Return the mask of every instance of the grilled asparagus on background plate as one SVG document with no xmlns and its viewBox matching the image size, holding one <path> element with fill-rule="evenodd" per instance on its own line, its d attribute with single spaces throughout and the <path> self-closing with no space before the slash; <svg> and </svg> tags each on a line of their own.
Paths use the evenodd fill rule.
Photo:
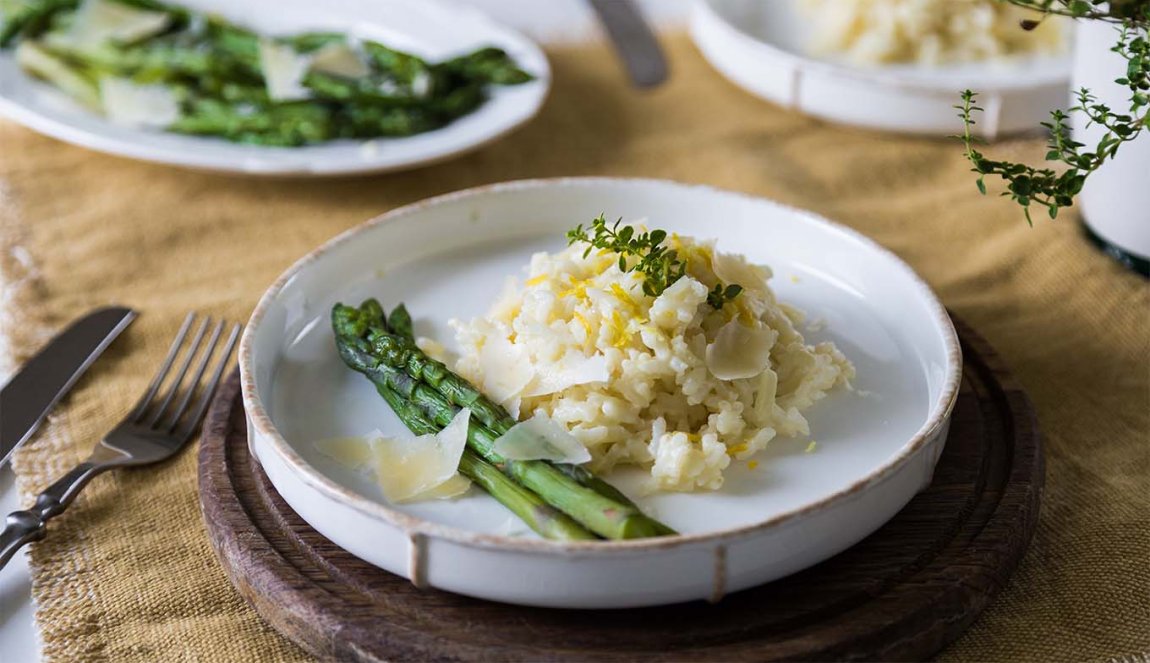
<svg viewBox="0 0 1150 663">
<path fill-rule="evenodd" d="M 436 64 L 376 42 L 328 32 L 269 37 L 214 16 L 150 0 L 0 0 L 0 48 L 15 45 L 16 62 L 27 72 L 47 81 L 80 103 L 119 124 L 190 134 L 214 136 L 237 142 L 271 146 L 298 146 L 336 139 L 405 136 L 439 128 L 479 107 L 486 99 L 489 85 L 513 85 L 532 80 L 503 50 L 489 47 Z"/>
</svg>

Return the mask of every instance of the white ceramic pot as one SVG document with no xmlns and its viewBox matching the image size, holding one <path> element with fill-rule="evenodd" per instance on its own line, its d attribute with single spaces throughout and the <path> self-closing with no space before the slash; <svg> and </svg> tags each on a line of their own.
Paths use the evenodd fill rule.
<svg viewBox="0 0 1150 663">
<path fill-rule="evenodd" d="M 1150 133 L 1144 132 L 1139 138 L 1122 146 L 1114 160 L 1106 164 L 1089 177 L 1078 199 L 1082 217 L 1089 233 L 1113 255 L 1145 275 L 1150 267 Z M 1125 73 L 1125 60 L 1110 50 L 1116 42 L 1118 28 L 1108 22 L 1079 20 L 1076 29 L 1076 52 L 1072 89 L 1089 88 L 1099 100 L 1119 113 L 1129 108 L 1129 89 L 1114 82 Z M 1097 143 L 1104 130 L 1097 125 L 1086 127 L 1083 114 L 1075 113 L 1073 127 L 1076 140 L 1086 144 L 1088 150 Z"/>
</svg>

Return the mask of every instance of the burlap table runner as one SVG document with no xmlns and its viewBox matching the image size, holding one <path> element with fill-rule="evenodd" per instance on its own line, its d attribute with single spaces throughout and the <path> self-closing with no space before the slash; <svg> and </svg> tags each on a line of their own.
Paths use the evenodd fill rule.
<svg viewBox="0 0 1150 663">
<path fill-rule="evenodd" d="M 296 258 L 339 232 L 401 204 L 448 191 L 507 179 L 588 174 L 670 178 L 761 194 L 827 215 L 865 232 L 909 261 L 936 289 L 943 300 L 998 348 L 1036 403 L 1047 444 L 1048 480 L 1039 529 L 1029 553 L 1003 594 L 944 658 L 950 660 L 1095 660 L 1150 652 L 1150 286 L 1086 245 L 1072 215 L 1028 229 L 1018 209 L 1004 200 L 978 196 L 959 148 L 951 141 L 901 137 L 828 126 L 753 99 L 717 77 L 683 36 L 668 40 L 674 75 L 669 85 L 647 94 L 629 89 L 605 46 L 552 50 L 555 88 L 540 118 L 506 140 L 451 163 L 402 174 L 342 179 L 276 181 L 190 172 L 108 157 L 53 141 L 8 123 L 0 123 L 0 173 L 3 196 L 4 330 L 19 358 L 43 341 L 45 334 L 92 306 L 114 302 L 135 306 L 144 314 L 42 432 L 14 459 L 22 492 L 29 497 L 79 459 L 140 392 L 185 312 L 191 308 L 244 320 L 265 287 Z M 265 626 L 234 592 L 212 554 L 197 508 L 194 448 L 163 466 L 99 477 L 31 554 L 38 622 L 48 660 L 263 661 L 303 658 L 300 651 Z M 1015 158 L 1040 159 L 1041 140 L 1009 141 L 996 149 Z"/>
</svg>

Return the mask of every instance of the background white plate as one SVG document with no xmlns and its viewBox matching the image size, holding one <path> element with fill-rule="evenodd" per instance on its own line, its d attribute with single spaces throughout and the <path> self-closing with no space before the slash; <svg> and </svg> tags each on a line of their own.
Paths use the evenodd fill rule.
<svg viewBox="0 0 1150 663">
<path fill-rule="evenodd" d="M 1008 60 L 945 66 L 888 65 L 867 68 L 806 55 L 805 48 L 813 26 L 801 14 L 797 0 L 698 0 L 690 18 L 691 35 L 706 58 L 723 75 L 752 94 L 800 112 L 836 122 L 905 133 L 955 135 L 963 130 L 953 106 L 960 103 L 960 92 L 968 88 L 980 92 L 979 105 L 985 109 L 975 127 L 976 133 L 989 139 L 1012 132 L 1036 131 L 1052 110 L 1067 106 L 1071 65 L 1071 55 L 1022 57 Z"/>
<path fill-rule="evenodd" d="M 535 44 L 517 32 L 495 22 L 473 8 L 435 0 L 244 0 L 180 0 L 179 5 L 217 13 L 239 24 L 267 34 L 293 34 L 306 31 L 339 31 L 370 39 L 437 61 L 492 44 L 504 49 L 537 80 L 519 86 L 490 86 L 490 99 L 476 111 L 440 129 L 409 137 L 361 141 L 343 140 L 291 149 L 242 145 L 215 138 L 189 136 L 118 126 L 74 103 L 61 92 L 24 74 L 15 62 L 12 49 L 0 51 L 0 113 L 41 133 L 81 146 L 121 156 L 192 168 L 260 175 L 332 175 L 400 170 L 443 160 L 480 147 L 526 122 L 539 111 L 550 85 L 550 71 L 545 56 Z"/>
<path fill-rule="evenodd" d="M 290 268 L 260 301 L 241 343 L 240 362 L 253 451 L 285 501 L 322 534 L 363 559 L 422 584 L 494 600 L 563 607 L 625 607 L 721 596 L 807 567 L 853 544 L 894 515 L 928 480 L 941 450 L 961 368 L 956 337 L 946 312 L 907 265 L 862 236 L 806 213 L 760 199 L 698 187 L 646 180 L 575 179 L 519 182 L 462 192 L 397 210 L 335 240 Z M 565 230 L 602 212 L 685 234 L 719 238 L 719 248 L 739 251 L 774 268 L 779 297 L 804 309 L 826 327 L 808 333 L 811 341 L 834 340 L 858 367 L 858 392 L 837 392 L 808 412 L 817 449 L 804 454 L 808 440 L 777 440 L 759 458 L 758 470 L 737 462 L 722 491 L 640 497 L 637 473 L 618 473 L 607 477 L 685 536 L 641 541 L 568 544 L 504 535 L 524 530 L 499 504 L 477 491 L 458 501 L 387 506 L 370 478 L 343 470 L 313 450 L 316 439 L 380 430 L 399 434 L 403 428 L 365 379 L 344 367 L 335 352 L 327 321 L 332 304 L 377 296 L 388 306 L 404 301 L 416 318 L 416 331 L 452 345 L 447 319 L 482 314 L 509 275 L 520 275 L 533 251 L 561 249 Z"/>
</svg>

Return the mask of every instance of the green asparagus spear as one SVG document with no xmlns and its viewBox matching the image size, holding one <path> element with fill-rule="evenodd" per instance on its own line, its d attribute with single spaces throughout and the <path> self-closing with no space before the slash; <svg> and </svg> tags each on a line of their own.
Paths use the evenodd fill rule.
<svg viewBox="0 0 1150 663">
<path fill-rule="evenodd" d="M 101 109 L 101 99 L 99 89 L 89 72 L 69 66 L 67 62 L 55 56 L 32 41 L 24 41 L 16 48 L 16 61 L 25 70 L 51 83 L 84 106 L 96 110 Z"/>
<path fill-rule="evenodd" d="M 639 538 L 662 535 L 669 529 L 647 517 L 635 508 L 611 499 L 577 482 L 550 464 L 542 461 L 508 461 L 494 451 L 494 443 L 500 434 L 474 420 L 469 427 L 468 444 L 478 454 L 551 504 L 602 537 L 616 539 Z M 417 406 L 436 424 L 447 426 L 460 408 L 451 403 L 436 390 L 381 361 L 372 354 L 371 344 L 360 336 L 374 327 L 367 319 L 383 313 L 377 302 L 366 302 L 363 311 L 337 304 L 333 311 L 333 328 L 336 333 L 338 350 L 347 365 L 368 377 L 373 383 L 393 390 Z"/>
<path fill-rule="evenodd" d="M 518 68 L 506 52 L 498 48 L 488 47 L 458 58 L 444 62 L 439 66 L 442 70 L 469 80 L 492 84 L 513 85 L 529 81 L 530 76 Z"/>
<path fill-rule="evenodd" d="M 404 365 L 410 376 L 430 382 L 455 405 L 464 405 L 476 408 L 473 412 L 480 411 L 487 417 L 483 422 L 491 428 L 504 432 L 516 423 L 515 419 L 500 406 L 489 400 L 475 387 L 452 372 L 444 365 L 420 353 L 422 359 L 413 358 Z M 385 320 L 382 307 L 377 300 L 369 300 L 361 306 L 367 324 L 360 330 L 360 335 L 369 334 L 372 327 L 376 327 L 393 332 L 396 337 L 412 346 L 404 349 L 410 356 L 414 341 L 411 316 L 403 304 L 399 304 Z M 580 483 L 606 497 L 637 509 L 637 505 L 624 494 L 609 483 L 601 479 L 581 466 L 556 462 L 555 467 Z M 656 521 L 663 534 L 668 535 L 677 533 L 672 529 Z"/>
<path fill-rule="evenodd" d="M 412 317 L 402 302 L 393 310 L 386 320 L 387 325 L 393 333 L 412 342 L 415 340 Z"/>
<path fill-rule="evenodd" d="M 78 0 L 1 0 L 0 5 L 0 48 L 6 47 L 12 43 L 18 35 L 26 37 L 35 37 L 48 26 L 55 15 L 68 10 L 72 10 L 78 5 Z"/>
<path fill-rule="evenodd" d="M 569 517 L 551 507 L 537 495 L 516 483 L 494 466 L 485 461 L 469 449 L 465 449 L 460 460 L 459 472 L 476 483 L 523 521 L 532 529 L 546 538 L 560 540 L 592 540 L 596 537 Z M 442 428 L 427 419 L 419 409 L 404 399 L 396 392 L 384 386 L 377 386 L 377 390 L 405 425 L 417 435 L 438 433 Z"/>
<path fill-rule="evenodd" d="M 306 102 L 279 105 L 262 109 L 254 107 L 245 112 L 244 108 L 209 99 L 200 99 L 187 104 L 187 112 L 168 128 L 172 132 L 221 136 L 237 142 L 248 142 L 270 145 L 295 146 L 324 140 L 332 136 L 331 112 L 322 105 Z"/>
<path fill-rule="evenodd" d="M 637 505 L 624 494 L 609 483 L 596 476 L 588 470 L 580 466 L 564 463 L 554 463 L 555 467 L 576 481 L 608 498 L 622 503 L 628 506 L 638 509 Z M 414 336 L 411 317 L 405 306 L 401 303 L 386 317 L 386 325 L 395 335 L 414 343 Z M 664 535 L 676 533 L 668 527 L 664 527 Z"/>
<path fill-rule="evenodd" d="M 477 483 L 496 499 L 506 506 L 534 530 L 546 538 L 566 540 L 592 540 L 596 537 L 564 514 L 554 509 L 535 494 L 513 481 L 500 470 L 478 456 L 470 449 L 465 449 L 460 462 L 459 471 Z M 438 432 L 442 428 L 428 420 L 416 406 L 389 387 L 377 385 L 377 390 L 405 425 L 415 434 L 429 434 Z M 411 318 L 404 306 L 400 304 L 383 322 L 391 331 L 414 339 Z M 377 305 L 369 307 L 376 319 L 381 319 L 383 309 Z"/>
</svg>

